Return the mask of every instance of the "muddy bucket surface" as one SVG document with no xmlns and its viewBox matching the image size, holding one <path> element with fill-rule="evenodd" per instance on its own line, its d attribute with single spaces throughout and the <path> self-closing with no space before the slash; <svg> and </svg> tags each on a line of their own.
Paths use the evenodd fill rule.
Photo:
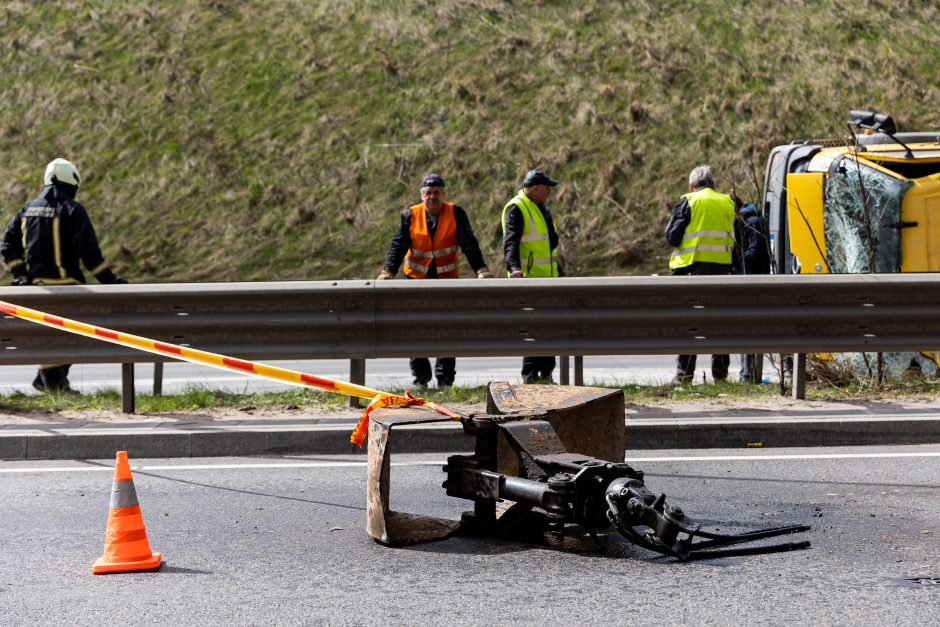
<svg viewBox="0 0 940 627">
<path fill-rule="evenodd" d="M 625 454 L 625 425 L 624 398 L 622 390 L 592 387 L 527 384 L 513 385 L 506 382 L 490 382 L 487 391 L 487 414 L 518 416 L 520 420 L 530 419 L 545 420 L 550 423 L 567 450 L 610 461 L 623 461 Z M 499 443 L 498 470 L 507 474 L 517 474 L 515 454 L 504 440 Z"/>
</svg>

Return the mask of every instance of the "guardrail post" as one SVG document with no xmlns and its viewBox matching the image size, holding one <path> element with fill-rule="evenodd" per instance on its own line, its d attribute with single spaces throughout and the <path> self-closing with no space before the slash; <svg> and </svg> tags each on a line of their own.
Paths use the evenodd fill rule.
<svg viewBox="0 0 940 627">
<path fill-rule="evenodd" d="M 162 396 L 163 372 L 164 367 L 163 362 L 154 362 L 153 377 L 153 396 Z"/>
<path fill-rule="evenodd" d="M 583 369 L 583 356 L 578 355 L 574 357 L 574 385 L 579 386 L 584 386 Z"/>
<path fill-rule="evenodd" d="M 350 360 L 350 382 L 359 385 L 364 385 L 365 383 L 366 364 L 365 359 L 360 359 L 354 358 Z M 351 395 L 349 402 L 349 406 L 352 408 L 360 408 L 360 398 Z"/>
<path fill-rule="evenodd" d="M 806 359 L 805 354 L 794 354 L 793 358 L 792 381 L 792 398 L 799 400 L 805 399 L 805 383 L 806 379 L 805 375 Z"/>
<path fill-rule="evenodd" d="M 569 356 L 565 355 L 559 356 L 560 364 L 560 379 L 559 381 L 560 385 L 569 385 Z"/>
<path fill-rule="evenodd" d="M 135 413 L 134 369 L 134 363 L 122 363 L 122 410 L 124 413 L 131 414 Z"/>
</svg>

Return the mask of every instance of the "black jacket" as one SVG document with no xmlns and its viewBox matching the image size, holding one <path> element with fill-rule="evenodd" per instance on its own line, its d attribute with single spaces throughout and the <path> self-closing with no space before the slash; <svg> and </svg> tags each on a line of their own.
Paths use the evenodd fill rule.
<svg viewBox="0 0 940 627">
<path fill-rule="evenodd" d="M 670 218 L 665 229 L 664 236 L 667 243 L 674 248 L 678 247 L 683 240 L 685 231 L 691 220 L 691 206 L 686 198 L 682 197 L 672 208 Z"/>
<path fill-rule="evenodd" d="M 7 226 L 0 247 L 0 254 L 15 280 L 28 281 L 33 284 L 52 285 L 86 283 L 85 278 L 80 268 L 80 261 L 102 283 L 113 283 L 117 278 L 103 258 L 94 228 L 83 206 L 74 199 L 76 187 L 56 182 L 45 187 L 39 197 L 31 201 L 21 208 Z"/>
<path fill-rule="evenodd" d="M 521 241 L 525 228 L 524 216 L 518 206 L 513 205 L 506 211 L 503 242 L 507 268 L 510 273 L 519 270 L 524 270 L 519 251 Z M 549 238 L 550 250 L 555 250 L 558 245 L 558 236 L 554 226 L 552 216 L 547 206 L 543 204 L 538 206 L 541 211 L 547 227 Z M 564 276 L 560 262 L 556 259 L 559 276 Z"/>
<path fill-rule="evenodd" d="M 757 209 L 752 203 L 747 203 L 739 209 L 735 223 L 735 244 L 733 252 L 732 270 L 734 274 L 770 274 L 770 253 L 769 230 L 766 222 Z"/>
<path fill-rule="evenodd" d="M 479 244 L 474 234 L 466 212 L 460 206 L 454 205 L 457 243 L 474 273 L 487 268 L 480 249 Z M 411 211 L 410 207 L 402 211 L 399 225 L 394 235 L 386 257 L 384 268 L 393 274 L 397 273 L 407 253 L 411 247 L 410 231 L 411 223 Z M 436 217 L 428 216 L 428 226 L 431 239 L 435 236 L 437 222 Z M 433 259 L 426 278 L 437 278 L 437 269 Z"/>
</svg>

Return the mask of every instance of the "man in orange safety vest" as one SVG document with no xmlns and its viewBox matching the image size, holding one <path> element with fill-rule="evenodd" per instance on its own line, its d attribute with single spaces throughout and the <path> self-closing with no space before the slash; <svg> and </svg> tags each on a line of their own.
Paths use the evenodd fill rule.
<svg viewBox="0 0 940 627">
<path fill-rule="evenodd" d="M 486 265 L 464 208 L 445 201 L 445 182 L 439 174 L 429 173 L 422 178 L 420 192 L 422 202 L 409 207 L 401 213 L 399 224 L 388 251 L 383 269 L 377 278 L 381 280 L 393 279 L 402 265 L 407 279 L 458 278 L 460 252 L 464 254 L 470 266 L 479 278 L 493 278 Z M 438 357 L 433 371 L 439 387 L 452 386 L 455 378 L 455 357 Z M 415 386 L 426 387 L 432 376 L 429 358 L 411 358 L 410 364 Z"/>
</svg>

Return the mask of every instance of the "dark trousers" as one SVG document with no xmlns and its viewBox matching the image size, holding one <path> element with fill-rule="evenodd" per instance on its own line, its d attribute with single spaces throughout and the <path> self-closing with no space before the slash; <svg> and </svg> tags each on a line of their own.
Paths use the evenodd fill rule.
<svg viewBox="0 0 940 627">
<path fill-rule="evenodd" d="M 761 382 L 761 379 L 758 375 L 758 366 L 763 358 L 763 355 L 753 354 L 740 354 L 740 364 L 739 379 L 742 382 Z"/>
<path fill-rule="evenodd" d="M 455 369 L 456 359 L 453 357 L 438 357 L 435 363 L 434 374 L 437 380 L 438 386 L 449 386 L 453 385 L 455 378 Z M 412 376 L 414 376 L 414 385 L 425 385 L 432 379 L 432 372 L 429 358 L 424 357 L 418 358 L 411 358 L 409 362 Z"/>
<path fill-rule="evenodd" d="M 535 383 L 540 381 L 551 382 L 552 378 L 552 373 L 556 364 L 555 356 L 535 356 L 533 357 L 524 357 L 522 364 L 522 375 L 524 383 Z"/>
<path fill-rule="evenodd" d="M 706 262 L 696 262 L 689 266 L 671 270 L 670 275 L 726 275 L 731 273 L 731 265 Z M 676 378 L 683 380 L 693 381 L 697 355 L 679 355 L 677 359 Z M 718 381 L 727 379 L 730 362 L 730 355 L 712 355 L 711 369 L 713 378 Z"/>
<path fill-rule="evenodd" d="M 64 365 L 44 366 L 39 368 L 34 385 L 34 387 L 38 381 L 45 389 L 50 391 L 67 387 L 69 383 L 67 378 L 71 364 L 62 364 Z"/>
<path fill-rule="evenodd" d="M 677 360 L 676 377 L 691 381 L 694 375 L 697 357 L 696 355 L 678 355 Z M 727 379 L 730 362 L 730 356 L 724 353 L 724 355 L 711 355 L 711 367 L 713 379 L 718 380 L 723 380 Z"/>
</svg>

